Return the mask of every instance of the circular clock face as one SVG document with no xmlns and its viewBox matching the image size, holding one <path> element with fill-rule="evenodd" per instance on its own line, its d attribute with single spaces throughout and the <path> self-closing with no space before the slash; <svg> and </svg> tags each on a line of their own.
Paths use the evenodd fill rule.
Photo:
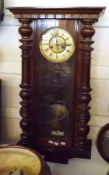
<svg viewBox="0 0 109 175">
<path fill-rule="evenodd" d="M 46 58 L 49 61 L 56 63 L 59 63 L 67 61 L 72 55 L 74 52 L 75 47 L 74 45 L 74 41 L 70 33 L 66 31 L 66 30 L 59 27 L 55 27 L 51 28 L 45 31 L 42 35 L 40 41 L 40 49 L 41 53 L 45 59 Z"/>
</svg>

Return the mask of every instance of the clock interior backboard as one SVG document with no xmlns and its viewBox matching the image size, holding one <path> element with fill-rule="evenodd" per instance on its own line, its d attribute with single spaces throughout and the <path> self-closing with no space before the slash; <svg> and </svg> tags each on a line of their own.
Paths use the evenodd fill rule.
<svg viewBox="0 0 109 175">
<path fill-rule="evenodd" d="M 70 33 L 71 36 L 74 40 L 75 48 L 76 46 L 76 42 L 75 38 L 77 37 L 77 24 L 75 20 L 71 22 L 72 21 L 66 20 L 55 20 L 51 19 L 53 20 L 40 20 L 35 23 L 36 26 L 34 34 L 35 44 L 35 77 L 34 81 L 37 92 L 35 100 L 38 101 L 34 104 L 38 104 L 37 109 L 38 107 L 37 114 L 38 118 L 37 127 L 37 135 L 38 133 L 36 144 L 40 145 L 40 147 L 47 146 L 57 149 L 64 148 L 62 149 L 70 148 L 73 143 L 74 125 L 74 115 L 75 111 L 74 107 L 75 101 L 75 79 L 76 57 L 76 48 L 75 50 L 71 57 L 66 61 L 64 61 L 60 63 L 48 61 L 48 60 L 44 58 L 40 51 L 39 47 L 40 39 L 44 31 L 45 31 L 52 28 L 50 27 L 60 27 Z M 61 33 L 58 33 L 58 34 L 60 38 Z"/>
</svg>

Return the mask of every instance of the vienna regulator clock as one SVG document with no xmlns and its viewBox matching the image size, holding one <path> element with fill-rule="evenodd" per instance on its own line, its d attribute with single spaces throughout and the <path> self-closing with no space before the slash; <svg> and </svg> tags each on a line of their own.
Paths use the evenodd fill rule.
<svg viewBox="0 0 109 175">
<path fill-rule="evenodd" d="M 93 44 L 92 38 L 95 32 L 95 31 L 92 25 L 97 21 L 100 14 L 105 8 L 104 7 L 78 8 L 24 8 L 14 7 L 9 9 L 21 23 L 19 30 L 21 37 L 20 42 L 23 44 L 19 47 L 22 49 L 22 78 L 20 95 L 22 99 L 20 113 L 22 118 L 20 122 L 20 126 L 22 130 L 21 138 L 18 144 L 33 148 L 37 150 L 45 156 L 45 160 L 56 162 L 67 163 L 69 158 L 77 157 L 84 158 L 90 158 L 91 154 L 91 140 L 88 139 L 89 127 L 88 123 L 90 119 L 90 115 L 89 110 L 90 110 L 89 103 L 91 99 L 90 93 L 91 89 L 90 84 L 90 72 L 92 44 Z"/>
</svg>

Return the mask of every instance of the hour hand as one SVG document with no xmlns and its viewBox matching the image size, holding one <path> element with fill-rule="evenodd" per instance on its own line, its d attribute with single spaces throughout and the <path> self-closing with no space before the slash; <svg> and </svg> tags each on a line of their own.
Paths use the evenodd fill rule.
<svg viewBox="0 0 109 175">
<path fill-rule="evenodd" d="M 58 44 L 56 36 L 54 39 L 56 40 L 54 40 L 55 42 L 56 47 Z"/>
</svg>

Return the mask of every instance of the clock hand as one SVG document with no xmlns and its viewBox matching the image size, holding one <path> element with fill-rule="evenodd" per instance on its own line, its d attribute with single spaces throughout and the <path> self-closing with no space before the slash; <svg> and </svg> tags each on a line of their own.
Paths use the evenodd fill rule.
<svg viewBox="0 0 109 175">
<path fill-rule="evenodd" d="M 57 50 L 59 50 L 59 48 L 64 49 L 66 49 L 67 46 L 72 46 L 72 44 L 60 43 L 59 43 L 55 46 L 57 46 Z"/>
<path fill-rule="evenodd" d="M 57 44 L 57 47 L 59 45 L 66 46 L 72 46 L 72 44 L 70 44 L 61 43 Z"/>
<path fill-rule="evenodd" d="M 59 50 L 59 46 L 60 44 L 58 42 L 57 37 L 55 37 L 55 44 L 57 48 L 57 50 Z"/>
<path fill-rule="evenodd" d="M 57 45 L 57 38 L 55 36 L 54 39 L 55 45 Z"/>
<path fill-rule="evenodd" d="M 58 45 L 58 42 L 56 37 L 56 45 Z"/>
</svg>

